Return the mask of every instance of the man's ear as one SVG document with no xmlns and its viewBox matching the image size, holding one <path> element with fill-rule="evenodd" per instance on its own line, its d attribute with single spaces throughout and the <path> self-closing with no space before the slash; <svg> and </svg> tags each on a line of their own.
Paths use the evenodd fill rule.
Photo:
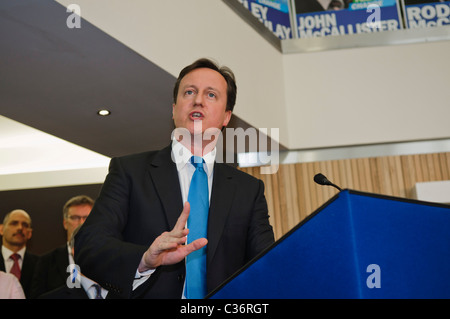
<svg viewBox="0 0 450 319">
<path fill-rule="evenodd" d="M 225 116 L 224 121 L 222 126 L 225 127 L 226 127 L 231 119 L 232 113 L 232 111 L 230 110 L 228 110 L 224 113 L 226 113 Z"/>
<path fill-rule="evenodd" d="M 27 234 L 27 240 L 31 239 L 32 235 L 32 229 L 29 229 L 28 234 L 27 232 L 28 236 Z"/>
</svg>

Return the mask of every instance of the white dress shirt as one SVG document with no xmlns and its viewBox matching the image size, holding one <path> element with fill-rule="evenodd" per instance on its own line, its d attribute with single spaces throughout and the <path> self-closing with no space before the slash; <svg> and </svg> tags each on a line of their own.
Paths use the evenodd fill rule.
<svg viewBox="0 0 450 319">
<path fill-rule="evenodd" d="M 2 245 L 1 252 L 4 260 L 5 266 L 5 273 L 9 273 L 14 263 L 14 262 L 10 257 L 14 252 Z M 26 246 L 25 246 L 16 253 L 20 255 L 20 259 L 18 261 L 21 270 L 22 268 L 24 256 L 26 250 Z"/>
<path fill-rule="evenodd" d="M 94 288 L 94 284 L 98 284 L 97 283 L 90 279 L 82 275 L 81 276 L 81 285 L 86 292 L 88 296 L 89 299 L 95 299 L 96 295 L 97 292 L 95 286 Z M 108 293 L 108 290 L 105 289 L 100 286 L 101 290 L 101 294 L 103 299 L 105 299 Z"/>
<path fill-rule="evenodd" d="M 193 155 L 190 151 L 180 143 L 174 139 L 172 143 L 172 157 L 176 164 L 178 173 L 183 203 L 187 202 L 191 179 L 195 171 L 195 167 L 191 164 L 190 160 Z M 212 151 L 204 155 L 203 158 L 205 162 L 203 166 L 208 178 L 209 200 L 211 195 L 213 173 L 214 163 L 216 155 L 216 147 Z"/>
<path fill-rule="evenodd" d="M 172 140 L 172 159 L 175 163 L 177 168 L 183 204 L 187 202 L 190 184 L 195 168 L 190 161 L 192 154 L 188 149 L 175 139 Z M 213 171 L 216 154 L 216 147 L 212 151 L 204 155 L 203 158 L 205 162 L 203 165 L 205 171 L 208 177 L 209 199 L 210 201 L 212 187 Z M 155 269 L 140 273 L 137 269 L 134 282 L 133 283 L 133 290 L 135 289 L 147 280 L 155 270 Z M 184 295 L 184 287 L 183 289 L 183 297 Z"/>
</svg>

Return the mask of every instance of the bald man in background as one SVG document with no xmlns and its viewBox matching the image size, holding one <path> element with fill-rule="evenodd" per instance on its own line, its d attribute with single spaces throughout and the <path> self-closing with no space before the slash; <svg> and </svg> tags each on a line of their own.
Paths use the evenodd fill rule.
<svg viewBox="0 0 450 319">
<path fill-rule="evenodd" d="M 32 225 L 31 218 L 27 212 L 19 208 L 8 213 L 4 218 L 3 222 L 0 226 L 0 234 L 2 237 L 2 244 L 0 258 L 0 270 L 9 273 L 13 273 L 19 280 L 23 288 L 25 294 L 28 298 L 30 292 L 32 279 L 35 267 L 39 257 L 27 251 L 26 247 L 27 243 L 32 237 Z M 17 262 L 13 259 L 16 258 Z"/>
</svg>

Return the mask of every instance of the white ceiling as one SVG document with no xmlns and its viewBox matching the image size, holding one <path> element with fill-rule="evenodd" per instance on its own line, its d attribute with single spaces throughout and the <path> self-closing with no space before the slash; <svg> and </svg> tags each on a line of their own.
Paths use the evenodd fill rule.
<svg viewBox="0 0 450 319">
<path fill-rule="evenodd" d="M 100 173 L 100 180 L 90 178 L 90 182 L 97 182 L 101 183 L 104 179 L 106 173 L 110 158 L 46 133 L 0 115 L 0 190 L 27 188 L 32 184 L 36 187 L 60 186 L 66 184 L 64 181 L 64 174 L 57 174 L 61 175 L 61 179 L 56 180 L 44 179 L 33 179 L 44 172 L 67 171 L 75 172 L 82 169 L 94 169 Z M 29 177 L 23 180 L 19 176 L 25 176 Z M 69 184 L 73 184 L 73 179 L 71 178 Z"/>
</svg>

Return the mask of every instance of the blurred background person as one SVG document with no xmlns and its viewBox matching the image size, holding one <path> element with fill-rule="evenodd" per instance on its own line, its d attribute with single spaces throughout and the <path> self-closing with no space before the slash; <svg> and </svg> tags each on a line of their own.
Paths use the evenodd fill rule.
<svg viewBox="0 0 450 319">
<path fill-rule="evenodd" d="M 72 264 L 75 264 L 69 242 L 75 229 L 84 223 L 90 212 L 94 204 L 94 200 L 88 196 L 84 195 L 81 195 L 70 198 L 63 207 L 63 226 L 66 231 L 67 237 L 67 242 L 66 244 L 51 251 L 41 257 L 37 265 L 33 280 L 31 292 L 31 298 L 37 298 L 42 294 L 65 284 L 68 276 L 67 267 Z"/>
<path fill-rule="evenodd" d="M 16 276 L 12 274 L 6 273 L 4 271 L 0 271 L 0 299 L 25 299 L 25 295 L 23 291 L 23 289 L 19 281 Z"/>
<path fill-rule="evenodd" d="M 32 223 L 31 218 L 27 212 L 21 209 L 17 209 L 10 212 L 4 217 L 3 224 L 0 225 L 0 234 L 2 237 L 2 244 L 0 258 L 0 270 L 15 275 L 20 282 L 26 297 L 29 297 L 34 271 L 39 258 L 38 256 L 27 251 L 26 247 L 27 243 L 32 237 Z"/>
<path fill-rule="evenodd" d="M 108 290 L 102 288 L 99 284 L 83 275 L 78 267 L 74 272 L 72 268 L 70 274 L 66 276 L 65 283 L 57 288 L 43 294 L 39 296 L 39 299 L 97 299 L 116 298 L 113 294 L 109 294 Z M 77 227 L 73 232 L 68 244 L 69 248 L 71 251 L 72 256 L 74 256 L 74 244 L 75 236 L 80 227 Z"/>
</svg>

